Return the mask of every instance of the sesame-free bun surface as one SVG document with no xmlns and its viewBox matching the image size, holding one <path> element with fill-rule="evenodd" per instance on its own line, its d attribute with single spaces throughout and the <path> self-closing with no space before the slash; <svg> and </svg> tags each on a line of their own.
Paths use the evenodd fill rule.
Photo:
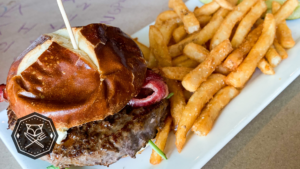
<svg viewBox="0 0 300 169">
<path fill-rule="evenodd" d="M 56 128 L 69 128 L 89 122 L 103 119 L 109 115 L 117 113 L 128 103 L 130 99 L 137 95 L 141 88 L 145 78 L 146 72 L 146 65 L 140 50 L 133 40 L 118 28 L 109 26 L 102 24 L 91 24 L 86 26 L 73 28 L 76 41 L 79 47 L 78 50 L 73 49 L 66 29 L 62 29 L 53 33 L 42 35 L 21 54 L 13 63 L 9 71 L 7 79 L 7 88 L 8 100 L 12 109 L 19 118 L 35 112 L 39 113 L 48 117 L 52 118 Z"/>
</svg>

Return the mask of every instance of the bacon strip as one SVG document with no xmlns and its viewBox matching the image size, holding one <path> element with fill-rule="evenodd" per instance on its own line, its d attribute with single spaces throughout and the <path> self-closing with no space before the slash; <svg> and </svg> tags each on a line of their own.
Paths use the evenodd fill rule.
<svg viewBox="0 0 300 169">
<path fill-rule="evenodd" d="M 0 84 L 0 102 L 6 101 L 7 99 L 6 89 L 6 85 L 4 84 Z"/>
<path fill-rule="evenodd" d="M 145 82 L 142 88 L 148 88 L 153 90 L 153 93 L 145 98 L 140 99 L 136 98 L 131 99 L 128 104 L 129 105 L 133 107 L 142 107 L 151 105 L 160 101 L 168 96 L 168 88 L 166 84 L 164 82 L 162 77 L 155 73 L 149 70 L 147 70 L 147 73 Z"/>
</svg>

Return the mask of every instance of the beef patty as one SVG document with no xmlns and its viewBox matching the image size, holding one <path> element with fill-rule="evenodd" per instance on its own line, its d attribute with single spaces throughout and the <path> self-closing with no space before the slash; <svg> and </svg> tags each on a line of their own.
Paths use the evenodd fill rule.
<svg viewBox="0 0 300 169">
<path fill-rule="evenodd" d="M 167 115 L 168 100 L 165 99 L 160 102 L 146 107 L 133 108 L 129 106 L 127 106 L 118 113 L 107 117 L 103 120 L 91 122 L 75 127 L 69 129 L 67 138 L 60 144 L 56 144 L 51 154 L 42 157 L 41 159 L 49 162 L 56 166 L 63 167 L 68 167 L 73 165 L 78 166 L 82 166 L 103 165 L 108 166 L 123 157 L 128 156 L 135 158 L 136 153 L 146 146 L 147 142 L 155 137 L 158 127 L 162 127 L 164 125 L 164 121 Z M 12 111 L 12 110 L 8 109 L 8 115 L 9 119 L 8 123 L 11 130 L 15 126 L 16 117 Z"/>
</svg>

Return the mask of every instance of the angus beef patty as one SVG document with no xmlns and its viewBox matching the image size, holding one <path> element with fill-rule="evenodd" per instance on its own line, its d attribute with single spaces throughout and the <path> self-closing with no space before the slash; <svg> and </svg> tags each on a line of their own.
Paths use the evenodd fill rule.
<svg viewBox="0 0 300 169">
<path fill-rule="evenodd" d="M 168 100 L 165 99 L 160 102 L 150 106 L 134 108 L 130 106 L 127 106 L 117 114 L 109 116 L 102 120 L 91 122 L 78 126 L 69 129 L 67 138 L 60 144 L 56 144 L 51 154 L 42 157 L 41 159 L 60 167 L 68 167 L 72 165 L 79 166 L 103 165 L 108 166 L 123 157 L 129 156 L 135 158 L 136 153 L 146 146 L 147 142 L 151 139 L 155 138 L 157 128 L 162 127 L 167 114 Z M 9 128 L 13 129 L 17 119 L 12 110 L 8 108 Z"/>
</svg>

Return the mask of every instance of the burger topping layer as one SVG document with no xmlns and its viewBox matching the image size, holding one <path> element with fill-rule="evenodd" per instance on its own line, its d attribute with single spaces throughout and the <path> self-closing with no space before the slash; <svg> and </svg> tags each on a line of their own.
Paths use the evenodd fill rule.
<svg viewBox="0 0 300 169">
<path fill-rule="evenodd" d="M 147 70 L 145 83 L 144 84 L 142 87 L 142 89 L 148 88 L 152 90 L 153 92 L 153 93 L 144 98 L 134 98 L 129 101 L 128 105 L 132 106 L 133 107 L 139 107 L 148 106 L 155 103 L 160 101 L 168 96 L 168 88 L 164 81 L 162 77 L 150 70 Z"/>
</svg>

